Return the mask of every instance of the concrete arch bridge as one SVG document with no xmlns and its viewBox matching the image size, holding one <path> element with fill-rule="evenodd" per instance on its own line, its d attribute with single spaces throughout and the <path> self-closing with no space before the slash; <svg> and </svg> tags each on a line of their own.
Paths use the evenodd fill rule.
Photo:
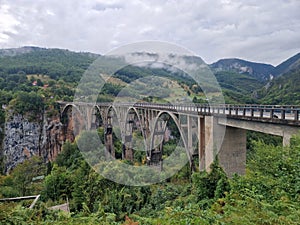
<svg viewBox="0 0 300 225">
<path fill-rule="evenodd" d="M 283 137 L 283 145 L 288 145 L 291 136 L 299 132 L 300 128 L 299 114 L 300 110 L 300 106 L 256 105 L 211 105 L 195 104 L 179 105 L 148 103 L 99 103 L 95 104 L 80 102 L 59 102 L 61 109 L 61 118 L 65 128 L 66 135 L 71 141 L 83 130 L 93 130 L 100 126 L 104 127 L 105 131 L 104 143 L 108 156 L 112 157 L 116 157 L 113 141 L 113 132 L 118 133 L 117 135 L 122 143 L 122 159 L 134 160 L 134 131 L 138 131 L 143 143 L 148 165 L 158 166 L 162 167 L 163 157 L 163 142 L 170 136 L 167 124 L 170 119 L 172 123 L 176 127 L 191 168 L 195 169 L 197 167 L 201 170 L 207 170 L 217 154 L 221 165 L 229 176 L 235 173 L 243 174 L 245 170 L 246 156 L 246 131 L 251 130 Z M 195 160 L 199 162 L 196 166 Z"/>
</svg>

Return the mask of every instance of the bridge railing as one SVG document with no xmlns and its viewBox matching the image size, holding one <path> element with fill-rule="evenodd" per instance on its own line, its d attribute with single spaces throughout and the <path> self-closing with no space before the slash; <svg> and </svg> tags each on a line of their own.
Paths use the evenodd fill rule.
<svg viewBox="0 0 300 225">
<path fill-rule="evenodd" d="M 284 105 L 241 105 L 219 104 L 169 104 L 147 103 L 135 103 L 134 106 L 137 107 L 149 108 L 153 109 L 174 111 L 187 113 L 198 114 L 207 114 L 224 115 L 234 117 L 245 117 L 252 118 L 269 119 L 290 120 L 299 121 L 300 106 Z"/>
<path fill-rule="evenodd" d="M 286 106 L 266 105 L 246 105 L 242 107 L 233 106 L 229 106 L 230 110 L 229 115 L 235 114 L 235 115 L 239 116 L 253 117 L 274 119 L 287 120 L 292 120 L 299 121 L 299 115 L 300 107 L 298 106 Z"/>
</svg>

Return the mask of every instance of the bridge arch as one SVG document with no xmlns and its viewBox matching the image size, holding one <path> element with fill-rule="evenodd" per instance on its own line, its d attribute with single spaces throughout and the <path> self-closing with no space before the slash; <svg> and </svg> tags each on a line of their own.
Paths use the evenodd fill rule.
<svg viewBox="0 0 300 225">
<path fill-rule="evenodd" d="M 143 161 L 143 157 L 146 158 L 147 146 L 147 139 L 144 128 L 145 126 L 142 119 L 140 114 L 136 108 L 134 107 L 129 107 L 126 112 L 125 119 L 124 130 L 124 134 L 125 136 L 123 140 L 125 145 L 124 148 L 125 152 L 124 153 L 125 158 L 132 160 L 138 160 L 141 162 Z M 135 156 L 135 151 L 143 151 L 146 153 L 142 155 L 139 154 Z M 139 131 L 136 133 L 134 132 Z M 136 159 L 134 158 L 137 157 Z"/>
<path fill-rule="evenodd" d="M 154 122 L 154 126 L 152 132 L 151 132 L 150 151 L 154 148 L 154 143 L 155 129 L 161 116 L 164 114 L 168 115 L 174 122 L 180 134 L 181 139 L 182 139 L 185 151 L 188 158 L 189 164 L 191 169 L 194 169 L 193 161 L 191 153 L 189 150 L 187 140 L 187 138 L 181 126 L 180 127 L 180 122 L 178 118 L 174 113 L 167 111 L 160 111 L 155 118 Z M 166 130 L 166 125 L 164 128 L 164 133 Z"/>
<path fill-rule="evenodd" d="M 109 113 L 112 111 L 114 112 L 118 120 L 119 120 L 118 112 L 117 108 L 113 105 L 109 105 L 105 111 L 105 117 L 106 119 L 110 117 Z"/>
<path fill-rule="evenodd" d="M 76 111 L 81 115 L 79 116 L 83 117 L 82 113 L 78 107 L 74 104 L 66 104 L 61 111 L 61 117 L 65 115 L 70 108 L 73 109 L 73 108 L 77 110 Z"/>
<path fill-rule="evenodd" d="M 101 111 L 101 107 L 100 107 L 97 105 L 96 104 L 93 108 L 92 113 L 94 117 L 92 121 L 93 121 L 92 128 L 93 129 L 97 129 L 99 127 L 103 127 L 103 126 L 105 123 L 105 113 L 103 109 Z"/>
<path fill-rule="evenodd" d="M 64 135 L 65 136 L 64 139 L 72 142 L 76 139 L 75 138 L 79 133 L 85 125 L 84 121 L 84 117 L 82 113 L 79 108 L 74 104 L 68 104 L 64 106 L 61 112 L 61 122 L 63 123 Z"/>
<path fill-rule="evenodd" d="M 146 136 L 143 128 L 143 122 L 141 117 L 138 111 L 135 107 L 129 107 L 126 114 L 126 118 L 125 121 L 128 121 L 131 110 L 132 111 L 134 112 L 137 118 L 141 132 L 144 139 L 145 140 L 146 140 Z"/>
</svg>

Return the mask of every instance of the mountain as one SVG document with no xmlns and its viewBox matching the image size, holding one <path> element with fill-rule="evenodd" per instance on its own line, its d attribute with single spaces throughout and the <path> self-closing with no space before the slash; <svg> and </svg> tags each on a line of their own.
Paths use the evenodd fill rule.
<svg viewBox="0 0 300 225">
<path fill-rule="evenodd" d="M 53 48 L 44 48 L 33 46 L 23 46 L 25 47 L 16 48 L 0 49 L 0 57 L 4 57 L 9 56 L 9 57 L 18 56 L 25 54 L 32 53 L 48 53 L 46 54 L 53 52 L 59 52 L 67 54 L 72 54 L 85 55 L 91 57 L 96 57 L 100 55 L 92 53 L 86 52 L 73 52 L 68 50 Z"/>
<path fill-rule="evenodd" d="M 264 104 L 278 104 L 295 105 L 299 105 L 300 103 L 300 69 L 298 68 L 299 69 L 292 70 L 276 78 L 270 82 L 270 84 L 259 91 L 259 95 L 261 98 L 261 102 Z"/>
<path fill-rule="evenodd" d="M 91 53 L 74 52 L 62 49 L 51 49 L 28 46 L 24 47 L 8 49 L 0 49 L 0 90 L 9 91 L 14 91 L 23 90 L 27 91 L 36 90 L 35 87 L 30 87 L 32 80 L 36 80 L 50 86 L 47 90 L 51 90 L 51 94 L 60 99 L 67 95 L 71 98 L 73 95 L 73 91 L 82 75 L 95 59 L 102 56 Z M 298 91 L 298 89 L 292 88 L 296 85 L 300 86 L 297 76 L 297 72 L 300 66 L 300 52 L 276 67 L 268 64 L 251 62 L 236 58 L 228 59 L 222 59 L 210 65 L 209 66 L 213 72 L 223 91 L 227 103 L 259 103 L 257 97 L 266 102 L 272 102 L 272 98 L 277 98 L 276 102 L 280 103 L 280 97 L 276 97 L 279 89 L 282 89 L 291 96 L 298 96 L 290 91 Z M 103 95 L 112 97 L 115 96 L 119 90 L 128 84 L 138 79 L 144 79 L 145 77 L 153 75 L 170 79 L 174 82 L 167 85 L 170 88 L 161 87 L 160 91 L 164 97 L 167 90 L 178 85 L 188 93 L 193 98 L 201 102 L 205 98 L 200 87 L 196 85 L 194 80 L 182 71 L 175 70 L 170 66 L 165 65 L 163 66 L 155 64 L 149 66 L 129 65 L 116 72 L 112 79 L 110 79 L 111 84 L 104 89 Z M 179 56 L 180 59 L 187 68 L 196 61 L 196 58 L 184 56 Z M 116 58 L 102 57 L 109 68 L 117 63 Z M 134 57 L 142 57 L 157 58 L 157 55 L 148 53 L 135 53 Z M 202 83 L 201 85 L 214 92 L 214 88 Z M 144 92 L 149 89 L 144 88 Z M 295 101 L 298 99 L 290 98 Z M 289 87 L 288 83 L 293 87 Z"/>
<path fill-rule="evenodd" d="M 272 73 L 277 76 L 272 80 L 263 88 L 258 92 L 261 99 L 262 103 L 267 104 L 286 104 L 293 105 L 300 104 L 300 52 L 277 66 Z"/>
<path fill-rule="evenodd" d="M 243 74 L 238 73 L 234 71 L 219 71 L 214 73 L 217 80 L 221 87 L 223 91 L 223 95 L 225 96 L 225 101 L 228 103 L 245 103 L 249 104 L 253 103 L 257 103 L 256 95 L 257 95 L 256 91 L 264 86 L 264 83 L 260 81 L 253 77 Z"/>
<path fill-rule="evenodd" d="M 67 50 L 59 49 L 50 49 L 35 47 L 21 47 L 23 48 L 8 49 L 4 49 L 0 50 L 0 77 L 2 76 L 4 78 L 11 74 L 17 74 L 22 72 L 28 75 L 35 74 L 46 75 L 53 79 L 62 79 L 66 81 L 78 81 L 83 73 L 95 59 L 96 59 L 97 55 L 90 53 L 78 53 Z"/>
<path fill-rule="evenodd" d="M 296 70 L 300 68 L 300 53 L 297 54 L 283 62 L 277 66 L 276 66 L 272 72 L 273 75 L 277 76 L 288 72 L 292 70 Z"/>
<path fill-rule="evenodd" d="M 238 73 L 248 75 L 258 80 L 258 81 L 265 82 L 269 80 L 273 70 L 274 70 L 274 66 L 267 64 L 251 62 L 235 58 L 230 58 L 228 59 L 222 59 L 210 65 L 211 69 L 216 72 L 225 71 L 235 72 Z"/>
</svg>

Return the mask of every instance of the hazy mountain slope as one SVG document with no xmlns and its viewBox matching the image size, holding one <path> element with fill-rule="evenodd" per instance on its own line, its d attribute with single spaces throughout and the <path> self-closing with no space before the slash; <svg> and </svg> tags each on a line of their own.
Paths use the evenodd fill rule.
<svg viewBox="0 0 300 225">
<path fill-rule="evenodd" d="M 292 70 L 295 70 L 300 68 L 300 53 L 297 54 L 283 62 L 277 66 L 276 66 L 272 72 L 273 75 L 277 76 L 288 72 Z"/>
<path fill-rule="evenodd" d="M 275 67 L 269 64 L 257 63 L 247 61 L 235 58 L 231 58 L 233 59 L 222 59 L 210 65 L 213 71 L 219 72 L 220 71 L 228 71 L 235 72 L 248 75 L 255 78 L 260 81 L 265 82 L 270 79 L 270 75 L 271 73 L 274 68 Z"/>
</svg>

